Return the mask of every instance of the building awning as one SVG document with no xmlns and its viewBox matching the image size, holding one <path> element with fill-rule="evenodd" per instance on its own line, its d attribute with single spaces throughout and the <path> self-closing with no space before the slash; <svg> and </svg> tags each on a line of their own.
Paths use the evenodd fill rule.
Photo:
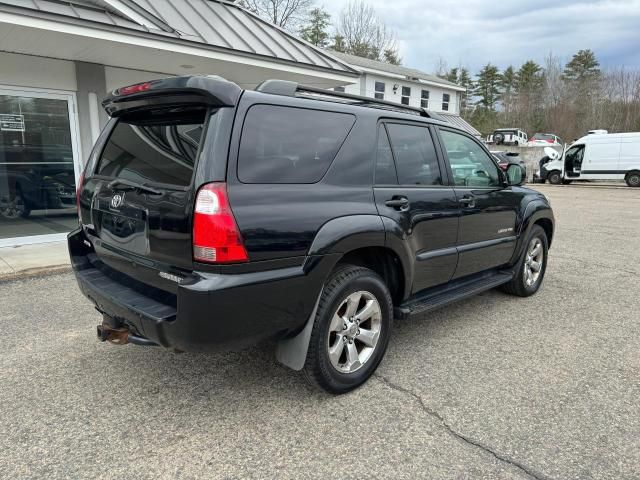
<svg viewBox="0 0 640 480">
<path fill-rule="evenodd" d="M 439 112 L 437 113 L 429 112 L 431 116 L 437 119 L 451 124 L 458 128 L 459 128 L 478 138 L 482 137 L 481 133 L 459 115 Z"/>
<path fill-rule="evenodd" d="M 3 34 L 1 49 L 6 51 L 171 74 L 206 73 L 224 76 L 249 88 L 268 78 L 281 78 L 326 88 L 353 83 L 359 73 L 344 62 L 265 21 L 234 3 L 223 0 L 71 0 L 63 2 L 54 0 L 9 0 L 0 2 L 0 30 Z"/>
</svg>

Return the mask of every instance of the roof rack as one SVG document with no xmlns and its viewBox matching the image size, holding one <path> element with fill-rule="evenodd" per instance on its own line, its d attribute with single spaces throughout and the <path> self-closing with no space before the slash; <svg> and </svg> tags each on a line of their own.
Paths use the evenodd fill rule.
<svg viewBox="0 0 640 480">
<path fill-rule="evenodd" d="M 424 108 L 409 106 L 383 100 L 375 99 L 368 97 L 301 85 L 295 82 L 282 80 L 267 80 L 256 87 L 256 91 L 263 93 L 286 96 L 314 98 L 323 97 L 328 101 L 344 103 L 373 108 L 376 108 L 404 113 L 410 113 L 428 118 L 437 118 Z"/>
</svg>

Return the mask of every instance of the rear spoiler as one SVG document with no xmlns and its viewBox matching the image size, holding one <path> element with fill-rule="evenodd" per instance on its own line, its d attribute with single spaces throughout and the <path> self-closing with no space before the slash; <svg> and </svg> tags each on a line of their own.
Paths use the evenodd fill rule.
<svg viewBox="0 0 640 480">
<path fill-rule="evenodd" d="M 159 107 L 185 106 L 185 104 L 204 105 L 215 107 L 232 107 L 236 105 L 243 90 L 236 84 L 216 76 L 197 75 L 193 76 L 172 77 L 150 81 L 116 89 L 107 96 L 102 103 L 107 114 L 111 117 L 116 117 L 142 110 Z"/>
</svg>

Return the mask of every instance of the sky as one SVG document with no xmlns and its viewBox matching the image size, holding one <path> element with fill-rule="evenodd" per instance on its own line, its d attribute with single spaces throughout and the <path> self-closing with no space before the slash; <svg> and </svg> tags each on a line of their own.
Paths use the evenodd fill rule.
<svg viewBox="0 0 640 480">
<path fill-rule="evenodd" d="M 441 57 L 449 67 L 462 66 L 469 68 L 474 75 L 488 61 L 502 69 L 511 64 L 517 67 L 530 59 L 542 64 L 550 52 L 565 62 L 580 49 L 592 49 L 603 67 L 624 67 L 640 70 L 640 0 L 414 0 L 367 0 L 395 33 L 403 65 L 433 73 Z M 336 23 L 346 0 L 318 0 L 317 4 L 323 6 L 332 16 L 332 22 Z"/>
</svg>

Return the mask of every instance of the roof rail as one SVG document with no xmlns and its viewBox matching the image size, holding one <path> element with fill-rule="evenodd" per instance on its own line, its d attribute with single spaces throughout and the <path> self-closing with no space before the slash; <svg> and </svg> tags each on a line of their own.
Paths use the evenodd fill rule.
<svg viewBox="0 0 640 480">
<path fill-rule="evenodd" d="M 263 93 L 295 97 L 295 96 L 311 98 L 324 97 L 326 100 L 352 104 L 365 107 L 376 108 L 404 113 L 410 113 L 422 116 L 428 118 L 435 118 L 432 114 L 423 108 L 399 104 L 392 102 L 368 97 L 301 85 L 295 82 L 280 80 L 267 80 L 256 87 L 256 91 Z"/>
</svg>

